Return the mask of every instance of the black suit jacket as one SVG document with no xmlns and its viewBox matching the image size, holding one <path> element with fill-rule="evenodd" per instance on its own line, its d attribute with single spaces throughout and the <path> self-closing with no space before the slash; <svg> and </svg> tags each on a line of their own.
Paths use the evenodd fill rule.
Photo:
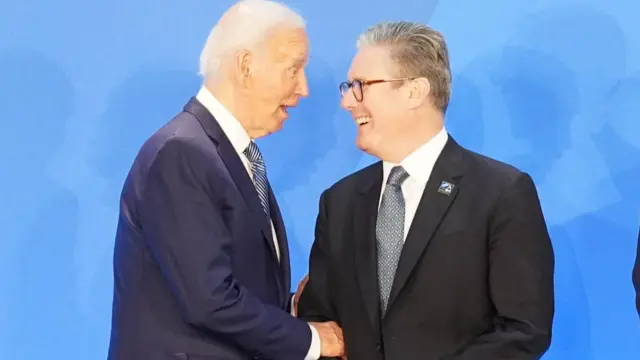
<svg viewBox="0 0 640 360">
<path fill-rule="evenodd" d="M 538 359 L 549 348 L 554 310 L 554 255 L 534 184 L 528 175 L 510 166 L 465 150 L 450 137 L 435 165 L 404 245 L 391 293 L 387 313 L 384 318 L 380 318 L 376 263 L 375 226 L 378 203 L 382 186 L 382 166 L 379 162 L 343 179 L 322 193 L 314 243 L 310 255 L 309 281 L 299 301 L 299 315 L 310 320 L 335 320 L 342 326 L 349 360 L 442 360 L 511 360 Z M 442 180 L 455 184 L 450 194 L 438 192 Z"/>
<path fill-rule="evenodd" d="M 311 340 L 311 330 L 307 324 L 287 313 L 290 301 L 290 275 L 288 246 L 283 222 L 273 192 L 269 191 L 272 218 L 277 235 L 281 259 L 278 263 L 270 225 L 264 215 L 257 192 L 237 153 L 217 122 L 201 103 L 193 98 L 180 114 L 151 137 L 142 147 L 125 182 L 122 195 L 114 258 L 115 286 L 113 308 L 113 321 L 109 354 L 109 360 L 165 360 L 210 359 L 239 360 L 257 359 L 300 360 L 307 354 Z"/>
<path fill-rule="evenodd" d="M 636 305 L 639 316 L 640 316 L 640 233 L 639 231 L 638 239 L 637 252 L 635 264 L 633 269 L 633 273 L 632 277 L 634 286 L 636 293 Z"/>
</svg>

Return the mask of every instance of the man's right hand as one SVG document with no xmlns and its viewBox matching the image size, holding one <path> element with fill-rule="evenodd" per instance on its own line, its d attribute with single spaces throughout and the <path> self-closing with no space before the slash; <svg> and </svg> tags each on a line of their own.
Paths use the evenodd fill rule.
<svg viewBox="0 0 640 360">
<path fill-rule="evenodd" d="M 326 357 L 340 357 L 345 355 L 345 350 L 342 330 L 334 321 L 320 323 L 314 322 L 308 323 L 315 328 L 319 335 L 321 346 L 321 356 Z"/>
</svg>

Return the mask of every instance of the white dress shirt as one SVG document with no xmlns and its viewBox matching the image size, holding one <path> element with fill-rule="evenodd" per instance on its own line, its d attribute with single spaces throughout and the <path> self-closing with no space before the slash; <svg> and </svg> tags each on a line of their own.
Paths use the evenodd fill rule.
<svg viewBox="0 0 640 360">
<path fill-rule="evenodd" d="M 443 127 L 434 137 L 414 151 L 398 164 L 383 162 L 383 177 L 382 188 L 379 201 L 379 207 L 381 202 L 383 193 L 385 189 L 387 180 L 391 170 L 395 166 L 401 165 L 410 176 L 402 183 L 401 187 L 405 204 L 405 213 L 404 236 L 405 241 L 419 204 L 436 161 L 444 147 L 448 139 L 447 130 Z"/>
<path fill-rule="evenodd" d="M 213 115 L 229 140 L 242 161 L 251 179 L 253 179 L 250 162 L 244 152 L 252 140 L 246 131 L 235 117 L 203 86 L 200 90 L 196 97 L 199 102 Z M 309 351 L 305 360 L 318 360 L 321 354 L 321 347 L 319 335 L 313 326 L 310 326 L 312 334 L 312 342 Z M 280 254 L 278 241 L 273 223 L 271 221 L 271 230 L 278 260 L 280 260 Z"/>
</svg>

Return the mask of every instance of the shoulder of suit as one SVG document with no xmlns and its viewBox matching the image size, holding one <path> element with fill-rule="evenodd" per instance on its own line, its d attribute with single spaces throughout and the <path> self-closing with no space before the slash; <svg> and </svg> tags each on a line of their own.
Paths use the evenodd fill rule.
<svg viewBox="0 0 640 360">
<path fill-rule="evenodd" d="M 154 132 L 142 145 L 139 151 L 138 157 L 146 158 L 148 163 L 156 160 L 159 153 L 164 150 L 165 152 L 179 149 L 186 150 L 203 151 L 209 140 L 194 115 L 187 112 L 181 112 L 168 122 Z"/>
<path fill-rule="evenodd" d="M 189 130 L 195 126 L 189 126 L 190 123 L 196 124 L 197 120 L 192 114 L 185 112 L 181 112 L 154 132 L 144 144 L 162 144 L 171 139 L 185 138 L 193 137 L 193 132 Z"/>
<path fill-rule="evenodd" d="M 469 172 L 478 176 L 491 179 L 497 183 L 510 183 L 524 175 L 529 176 L 525 172 L 513 165 L 503 161 L 498 160 L 482 154 L 477 153 L 468 149 L 462 147 L 464 162 Z"/>
<path fill-rule="evenodd" d="M 364 183 L 371 181 L 371 178 L 377 176 L 377 172 L 382 172 L 382 161 L 378 161 L 361 169 L 342 178 L 325 190 L 326 193 L 342 192 L 347 191 L 353 191 Z"/>
</svg>

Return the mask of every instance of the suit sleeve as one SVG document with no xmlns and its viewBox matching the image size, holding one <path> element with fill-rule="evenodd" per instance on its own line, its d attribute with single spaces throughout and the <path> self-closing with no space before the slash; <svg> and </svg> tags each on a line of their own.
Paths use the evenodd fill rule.
<svg viewBox="0 0 640 360">
<path fill-rule="evenodd" d="M 540 359 L 550 346 L 552 324 L 554 312 L 554 254 L 535 186 L 528 174 L 522 174 L 503 191 L 491 220 L 489 240 L 489 277 L 491 297 L 497 312 L 493 328 L 486 333 L 479 336 L 449 360 L 475 360 L 480 359 L 507 360 L 523 360 Z"/>
<path fill-rule="evenodd" d="M 253 354 L 275 359 L 300 360 L 305 358 L 311 342 L 311 330 L 306 323 L 291 316 L 282 309 L 263 303 L 240 284 L 233 276 L 230 257 L 232 238 L 224 223 L 212 191 L 222 191 L 205 184 L 215 183 L 210 177 L 218 175 L 205 172 L 213 160 L 187 141 L 171 139 L 160 149 L 150 167 L 142 191 L 141 220 L 145 238 L 152 253 L 180 307 L 186 321 L 196 327 L 208 330 L 220 338 L 235 344 Z"/>
<path fill-rule="evenodd" d="M 640 232 L 638 238 L 637 251 L 635 263 L 633 270 L 633 274 L 632 277 L 635 290 L 636 294 L 636 305 L 639 317 L 640 315 Z"/>
<path fill-rule="evenodd" d="M 326 200 L 327 196 L 326 191 L 320 196 L 319 213 L 316 221 L 315 234 L 315 238 L 310 252 L 309 263 L 309 279 L 298 301 L 298 316 L 306 320 L 311 321 L 323 322 L 328 321 L 337 321 L 337 317 L 333 310 L 331 299 L 331 289 L 329 288 L 330 270 L 330 252 L 329 248 L 327 211 Z"/>
</svg>

